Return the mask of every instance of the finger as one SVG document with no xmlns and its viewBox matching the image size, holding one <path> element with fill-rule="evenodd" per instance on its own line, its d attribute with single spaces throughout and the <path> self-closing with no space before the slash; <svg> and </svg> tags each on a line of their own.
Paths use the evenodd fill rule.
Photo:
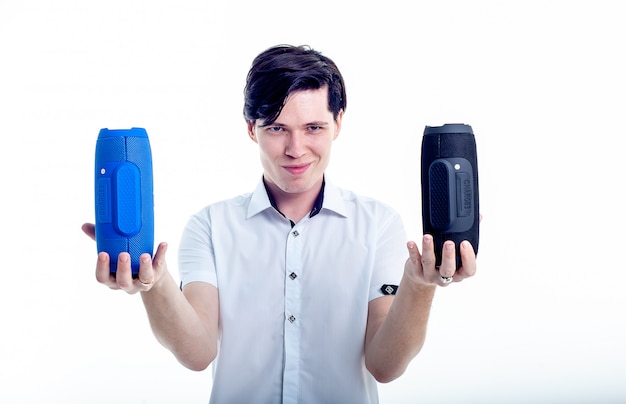
<svg viewBox="0 0 626 404">
<path fill-rule="evenodd" d="M 151 289 L 166 268 L 165 260 L 165 256 L 167 249 L 167 243 L 160 243 L 155 254 L 154 259 L 148 253 L 140 255 L 140 267 L 137 281 L 138 285 L 142 291 L 147 291 Z"/>
<path fill-rule="evenodd" d="M 84 223 L 81 227 L 82 231 L 93 240 L 95 241 L 95 225 L 91 223 Z"/>
<path fill-rule="evenodd" d="M 113 289 L 119 289 L 114 277 L 110 274 L 110 259 L 109 255 L 105 252 L 99 252 L 96 269 L 96 280 L 100 283 L 108 286 Z"/>
<path fill-rule="evenodd" d="M 407 247 L 409 254 L 409 259 L 412 263 L 420 265 L 421 263 L 421 255 L 417 247 L 417 245 L 414 241 L 411 241 L 407 242 Z"/>
<path fill-rule="evenodd" d="M 127 292 L 132 294 L 137 292 L 136 288 L 134 284 L 132 274 L 131 259 L 129 254 L 125 252 L 119 253 L 116 274 L 115 276 L 117 284 L 119 288 Z"/>
<path fill-rule="evenodd" d="M 436 283 L 439 278 L 439 275 L 436 266 L 436 258 L 435 256 L 433 239 L 431 235 L 424 235 L 422 241 L 422 245 L 421 264 L 425 279 L 429 282 Z"/>
<path fill-rule="evenodd" d="M 476 255 L 472 245 L 469 241 L 463 241 L 461 244 L 460 253 L 461 255 L 462 265 L 457 272 L 455 276 L 455 280 L 461 280 L 475 275 L 477 267 L 476 262 Z"/>
<path fill-rule="evenodd" d="M 154 271 L 152 265 L 152 259 L 150 254 L 145 253 L 140 256 L 140 264 L 138 277 L 137 279 L 140 284 L 145 287 L 146 286 L 150 287 L 154 281 L 155 276 L 154 275 Z"/>
<path fill-rule="evenodd" d="M 441 264 L 439 268 L 439 274 L 441 277 L 450 278 L 455 275 L 456 267 L 456 258 L 455 245 L 453 241 L 447 240 L 449 241 L 444 242 L 443 247 L 442 256 L 442 260 Z"/>
<path fill-rule="evenodd" d="M 159 271 L 165 268 L 166 268 L 166 262 L 165 258 L 168 246 L 168 244 L 164 242 L 160 243 L 154 256 L 153 265 Z"/>
<path fill-rule="evenodd" d="M 421 258 L 422 258 L 416 243 L 413 241 L 408 241 L 407 246 L 409 256 L 405 264 L 405 271 L 408 271 L 409 274 L 417 276 L 417 280 L 423 283 L 425 279 L 424 277 L 423 268 L 421 262 Z"/>
</svg>

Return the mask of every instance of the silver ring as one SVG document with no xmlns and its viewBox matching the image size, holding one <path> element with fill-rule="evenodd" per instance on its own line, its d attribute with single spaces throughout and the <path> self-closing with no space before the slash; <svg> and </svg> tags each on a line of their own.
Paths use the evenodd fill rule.
<svg viewBox="0 0 626 404">
<path fill-rule="evenodd" d="M 442 283 L 447 284 L 451 283 L 453 279 L 453 277 L 446 277 L 440 276 L 440 278 L 442 282 Z"/>
</svg>

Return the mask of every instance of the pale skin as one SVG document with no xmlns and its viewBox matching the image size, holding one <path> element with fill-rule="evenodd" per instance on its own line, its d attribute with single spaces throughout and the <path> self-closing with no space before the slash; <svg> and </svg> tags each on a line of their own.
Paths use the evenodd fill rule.
<svg viewBox="0 0 626 404">
<path fill-rule="evenodd" d="M 290 95 L 276 121 L 269 125 L 258 122 L 248 122 L 248 136 L 258 145 L 266 183 L 280 211 L 296 223 L 309 213 L 321 188 L 324 172 L 328 165 L 332 143 L 340 134 L 343 110 L 335 118 L 328 108 L 327 88 L 294 92 Z M 462 267 L 456 270 L 454 242 L 445 242 L 443 249 L 441 266 L 436 268 L 432 236 L 424 235 L 421 242 L 421 250 L 413 240 L 407 243 L 409 257 L 405 264 L 403 276 L 396 295 L 377 298 L 369 303 L 364 355 L 366 367 L 379 382 L 389 382 L 400 376 L 423 346 L 432 300 L 437 286 L 445 287 L 440 277 L 453 277 L 453 282 L 459 282 L 474 275 L 476 271 L 475 253 L 470 243 L 464 241 L 461 246 Z M 203 370 L 216 358 L 219 310 L 218 290 L 214 286 L 200 282 L 192 282 L 184 287 L 182 293 L 168 271 L 165 257 L 168 244 L 160 243 L 152 260 L 148 254 L 142 255 L 138 279 L 132 279 L 129 255 L 123 252 L 118 258 L 117 277 L 112 277 L 109 272 L 110 257 L 105 253 L 99 253 L 96 270 L 97 281 L 113 289 L 120 289 L 132 294 L 140 292 L 155 336 L 185 366 L 194 370 Z M 82 230 L 94 239 L 94 224 L 85 224 Z"/>
</svg>

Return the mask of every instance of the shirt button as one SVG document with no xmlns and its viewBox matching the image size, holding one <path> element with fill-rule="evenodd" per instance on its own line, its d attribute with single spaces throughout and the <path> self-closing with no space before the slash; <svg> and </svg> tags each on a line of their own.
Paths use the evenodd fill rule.
<svg viewBox="0 0 626 404">
<path fill-rule="evenodd" d="M 297 278 L 297 274 L 294 272 L 293 272 L 289 275 L 290 279 L 295 280 Z"/>
<path fill-rule="evenodd" d="M 296 318 L 292 315 L 287 319 L 292 323 L 295 322 Z"/>
<path fill-rule="evenodd" d="M 294 237 L 298 237 L 299 236 L 299 232 L 296 230 L 295 229 L 292 233 L 292 234 Z"/>
</svg>

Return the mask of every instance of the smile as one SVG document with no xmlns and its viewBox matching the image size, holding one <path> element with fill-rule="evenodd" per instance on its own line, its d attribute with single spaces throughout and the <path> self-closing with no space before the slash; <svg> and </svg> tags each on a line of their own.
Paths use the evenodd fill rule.
<svg viewBox="0 0 626 404">
<path fill-rule="evenodd" d="M 283 166 L 284 169 L 292 175 L 296 176 L 304 174 L 307 171 L 311 164 L 309 162 L 308 164 L 292 165 L 287 166 Z"/>
</svg>

